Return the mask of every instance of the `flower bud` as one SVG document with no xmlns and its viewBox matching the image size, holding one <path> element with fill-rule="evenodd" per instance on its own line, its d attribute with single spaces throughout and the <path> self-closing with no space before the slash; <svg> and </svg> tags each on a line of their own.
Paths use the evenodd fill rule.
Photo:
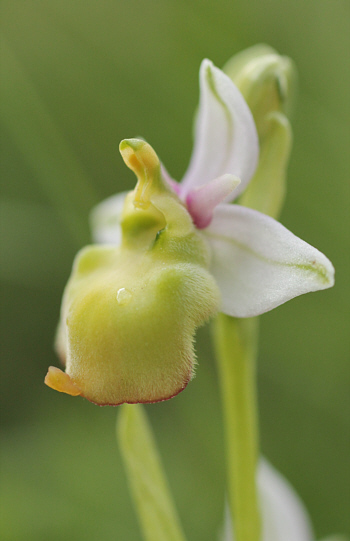
<svg viewBox="0 0 350 541">
<path fill-rule="evenodd" d="M 133 139 L 121 142 L 120 150 L 126 164 L 134 171 L 138 178 L 137 186 L 126 198 L 121 220 L 122 242 L 120 246 L 88 246 L 77 255 L 63 299 L 60 325 L 57 337 L 57 349 L 60 355 L 66 358 L 66 373 L 59 377 L 56 370 L 51 367 L 46 378 L 46 383 L 57 390 L 71 394 L 79 394 L 100 405 L 159 401 L 170 398 L 184 389 L 192 376 L 195 362 L 193 347 L 194 331 L 218 310 L 219 294 L 215 282 L 208 271 L 209 257 L 207 245 L 193 225 L 192 220 L 183 204 L 162 179 L 158 157 L 150 146 L 143 141 Z"/>
<path fill-rule="evenodd" d="M 296 76 L 294 65 L 289 58 L 278 55 L 274 49 L 265 45 L 257 45 L 236 55 L 225 65 L 224 70 L 240 90 L 251 110 L 258 132 L 260 148 L 260 158 L 257 170 L 245 192 L 239 199 L 240 204 L 254 209 L 277 218 L 280 212 L 285 197 L 285 182 L 286 170 L 291 148 L 292 134 L 290 125 L 287 117 L 290 113 L 295 92 Z"/>
</svg>

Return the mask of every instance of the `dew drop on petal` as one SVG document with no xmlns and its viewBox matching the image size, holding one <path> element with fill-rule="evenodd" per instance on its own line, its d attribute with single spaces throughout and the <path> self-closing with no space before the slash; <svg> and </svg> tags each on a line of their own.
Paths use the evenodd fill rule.
<svg viewBox="0 0 350 541">
<path fill-rule="evenodd" d="M 120 288 L 117 293 L 117 300 L 118 304 L 122 305 L 126 305 L 127 304 L 131 301 L 132 297 L 132 294 L 128 289 L 124 288 Z"/>
</svg>

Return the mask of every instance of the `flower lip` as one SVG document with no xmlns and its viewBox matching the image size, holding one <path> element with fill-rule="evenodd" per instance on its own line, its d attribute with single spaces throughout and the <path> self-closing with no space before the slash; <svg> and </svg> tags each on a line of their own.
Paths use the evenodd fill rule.
<svg viewBox="0 0 350 541">
<path fill-rule="evenodd" d="M 175 397 L 179 394 L 184 390 L 185 390 L 188 384 L 191 380 L 191 374 L 183 386 L 178 389 L 174 394 L 151 400 L 142 400 L 142 404 L 155 404 L 160 402 L 164 402 L 171 399 Z M 95 405 L 102 407 L 108 406 L 115 407 L 119 406 L 123 404 L 127 404 L 131 405 L 140 403 L 140 400 L 128 401 L 123 401 L 116 403 L 110 403 L 108 402 L 104 403 L 96 402 L 88 398 L 81 395 L 83 399 L 84 397 L 90 402 Z"/>
</svg>

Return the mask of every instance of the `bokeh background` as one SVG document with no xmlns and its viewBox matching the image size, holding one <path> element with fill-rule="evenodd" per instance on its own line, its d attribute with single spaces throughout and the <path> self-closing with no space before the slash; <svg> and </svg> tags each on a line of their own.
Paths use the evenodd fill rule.
<svg viewBox="0 0 350 541">
<path fill-rule="evenodd" d="M 120 139 L 141 135 L 153 145 L 174 177 L 180 179 L 191 153 L 192 121 L 198 98 L 198 68 L 205 56 L 221 67 L 232 54 L 261 41 L 292 57 L 299 70 L 299 93 L 293 121 L 295 140 L 289 171 L 288 197 L 281 221 L 296 234 L 328 255 L 338 271 L 335 289 L 298 298 L 261 318 L 261 348 L 259 358 L 259 391 L 262 451 L 291 481 L 309 508 L 318 538 L 335 531 L 350 534 L 349 513 L 350 498 L 348 364 L 349 249 L 347 235 L 349 200 L 349 70 L 350 3 L 346 0 L 222 0 L 210 1 L 186 0 L 2 0 L 2 143 L 1 250 L 2 310 L 1 335 L 2 374 L 1 383 L 2 423 L 2 540 L 57 541 L 69 539 L 135 541 L 141 540 L 115 438 L 116 408 L 99 408 L 83 400 L 55 393 L 42 383 L 48 366 L 58 364 L 52 346 L 63 289 L 76 251 L 89 241 L 88 212 L 94 204 L 115 192 L 132 188 L 135 180 L 117 152 Z M 147 407 L 189 541 L 213 541 L 216 537 L 224 506 L 224 466 L 221 415 L 215 364 L 209 345 L 210 328 L 198 332 L 198 369 L 196 379 L 175 400 Z"/>
</svg>

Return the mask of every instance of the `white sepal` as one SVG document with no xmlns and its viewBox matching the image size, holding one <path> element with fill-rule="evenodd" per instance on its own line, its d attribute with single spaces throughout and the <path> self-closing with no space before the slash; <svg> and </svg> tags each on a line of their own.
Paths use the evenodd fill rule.
<svg viewBox="0 0 350 541">
<path fill-rule="evenodd" d="M 297 237 L 275 220 L 254 210 L 236 205 L 221 204 L 215 209 L 212 222 L 204 232 L 212 247 L 212 258 L 211 271 L 222 293 L 222 312 L 235 317 L 252 317 L 268 311 L 298 295 L 331 287 L 334 282 L 334 268 L 328 259 L 319 251 Z"/>
</svg>

